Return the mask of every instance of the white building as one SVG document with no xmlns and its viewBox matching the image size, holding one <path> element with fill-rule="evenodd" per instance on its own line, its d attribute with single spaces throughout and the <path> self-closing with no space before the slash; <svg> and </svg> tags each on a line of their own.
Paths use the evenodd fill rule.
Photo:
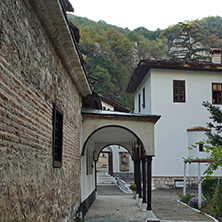
<svg viewBox="0 0 222 222">
<path fill-rule="evenodd" d="M 161 115 L 161 118 L 155 126 L 155 156 L 153 162 L 153 179 L 157 187 L 170 187 L 175 185 L 175 181 L 183 179 L 184 166 L 182 158 L 190 156 L 205 158 L 206 154 L 197 149 L 192 151 L 187 148 L 205 137 L 206 123 L 210 122 L 209 113 L 202 105 L 202 101 L 208 101 L 216 105 L 222 106 L 222 66 L 217 64 L 187 64 L 166 62 L 144 61 L 140 62 L 132 77 L 128 86 L 128 92 L 134 93 L 134 112 L 143 114 L 146 113 L 153 113 Z M 189 169 L 188 176 L 197 176 L 197 168 L 192 164 Z M 202 173 L 206 167 L 202 164 Z"/>
</svg>

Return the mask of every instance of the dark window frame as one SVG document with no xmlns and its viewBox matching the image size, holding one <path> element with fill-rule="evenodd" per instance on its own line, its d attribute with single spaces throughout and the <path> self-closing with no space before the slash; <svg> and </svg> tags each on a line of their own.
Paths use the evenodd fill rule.
<svg viewBox="0 0 222 222">
<path fill-rule="evenodd" d="M 138 97 L 138 107 L 139 105 L 138 110 L 140 114 L 141 111 L 141 94 L 139 94 Z"/>
<path fill-rule="evenodd" d="M 62 162 L 63 144 L 63 112 L 58 106 L 54 104 L 53 107 L 53 167 L 56 168 L 61 168 L 62 166 Z"/>
<path fill-rule="evenodd" d="M 199 152 L 203 152 L 203 144 L 201 142 L 199 145 Z"/>
<path fill-rule="evenodd" d="M 221 105 L 222 105 L 222 98 L 218 98 L 221 97 L 222 97 L 222 87 L 222 83 L 212 83 L 212 104 Z M 215 91 L 214 87 L 215 85 L 217 89 Z M 219 89 L 220 87 L 221 89 Z M 220 93 L 221 95 L 219 95 Z"/>
<path fill-rule="evenodd" d="M 142 107 L 145 108 L 145 86 L 143 89 L 143 102 Z"/>
<path fill-rule="evenodd" d="M 173 102 L 176 103 L 186 103 L 186 84 L 185 80 L 173 80 Z M 180 85 L 183 84 L 183 87 Z M 178 85 L 180 86 L 177 86 Z"/>
</svg>

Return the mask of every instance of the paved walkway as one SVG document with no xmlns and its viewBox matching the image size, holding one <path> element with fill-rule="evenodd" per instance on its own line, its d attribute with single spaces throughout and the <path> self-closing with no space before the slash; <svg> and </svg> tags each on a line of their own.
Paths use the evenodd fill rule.
<svg viewBox="0 0 222 222">
<path fill-rule="evenodd" d="M 146 221 L 146 212 L 142 212 L 138 206 L 135 199 L 133 199 L 132 194 L 126 194 L 121 191 L 118 187 L 113 184 L 107 184 L 107 178 L 102 174 L 103 180 L 99 180 L 101 184 L 98 184 L 98 193 L 97 197 L 95 201 L 87 213 L 85 217 L 85 221 L 92 222 L 113 222 L 111 221 L 127 222 Z M 152 207 L 154 212 L 158 219 L 162 222 L 213 222 L 214 220 L 182 204 L 177 201 L 178 197 L 178 192 L 182 192 L 182 190 L 172 189 L 173 190 L 164 189 L 152 190 Z"/>
<path fill-rule="evenodd" d="M 155 214 L 160 220 L 161 221 L 179 221 L 191 221 L 197 221 L 201 222 L 208 221 L 214 221 L 214 220 L 208 217 L 203 214 L 196 211 L 182 204 L 177 201 L 179 199 L 178 194 L 178 192 L 182 193 L 182 190 L 172 189 L 171 190 L 165 189 L 158 189 L 152 191 L 152 207 Z"/>
</svg>

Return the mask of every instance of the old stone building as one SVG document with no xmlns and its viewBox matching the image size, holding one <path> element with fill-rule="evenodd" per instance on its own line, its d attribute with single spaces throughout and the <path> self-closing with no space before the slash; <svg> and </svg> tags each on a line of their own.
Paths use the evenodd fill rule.
<svg viewBox="0 0 222 222">
<path fill-rule="evenodd" d="M 0 2 L 0 13 L 1 17 L 0 34 L 0 115 L 1 122 L 0 139 L 0 221 L 73 221 L 80 205 L 80 143 L 82 98 L 91 92 L 82 64 L 77 51 L 76 41 L 67 21 L 65 11 L 66 5 L 58 1 L 30 0 L 9 0 Z M 55 124 L 54 117 L 56 118 L 61 126 Z M 54 131 L 61 131 L 62 126 L 63 135 Z M 63 138 L 63 147 L 60 143 Z"/>
</svg>

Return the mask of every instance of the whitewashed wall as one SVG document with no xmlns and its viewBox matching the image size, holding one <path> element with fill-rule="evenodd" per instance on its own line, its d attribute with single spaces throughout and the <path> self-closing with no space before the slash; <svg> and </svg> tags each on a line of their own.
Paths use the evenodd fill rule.
<svg viewBox="0 0 222 222">
<path fill-rule="evenodd" d="M 81 156 L 81 202 L 83 202 L 95 189 L 95 164 L 93 161 L 94 168 L 93 166 L 92 173 L 93 174 L 87 175 L 87 156 L 86 154 L 83 156 Z M 95 143 L 91 142 L 92 143 L 87 145 L 92 149 L 89 149 L 92 153 L 93 151 L 94 144 Z M 86 151 L 88 148 L 89 147 L 86 147 Z"/>
<path fill-rule="evenodd" d="M 142 103 L 142 91 L 143 87 L 146 87 L 146 99 L 150 100 L 150 107 L 149 105 L 144 109 L 140 108 L 142 113 L 147 113 L 160 114 L 161 118 L 155 126 L 155 156 L 153 162 L 153 176 L 183 176 L 183 164 L 182 157 L 187 157 L 189 152 L 188 147 L 189 144 L 188 139 L 188 134 L 187 129 L 196 126 L 206 126 L 206 122 L 210 122 L 208 110 L 201 105 L 203 100 L 212 102 L 212 82 L 222 82 L 222 75 L 219 73 L 215 74 L 206 72 L 192 71 L 164 70 L 152 69 L 150 74 L 145 77 L 143 83 L 140 85 L 135 94 L 135 112 L 138 112 L 138 93 L 141 92 L 141 105 Z M 173 80 L 185 80 L 186 88 L 186 103 L 173 103 Z"/>
</svg>

